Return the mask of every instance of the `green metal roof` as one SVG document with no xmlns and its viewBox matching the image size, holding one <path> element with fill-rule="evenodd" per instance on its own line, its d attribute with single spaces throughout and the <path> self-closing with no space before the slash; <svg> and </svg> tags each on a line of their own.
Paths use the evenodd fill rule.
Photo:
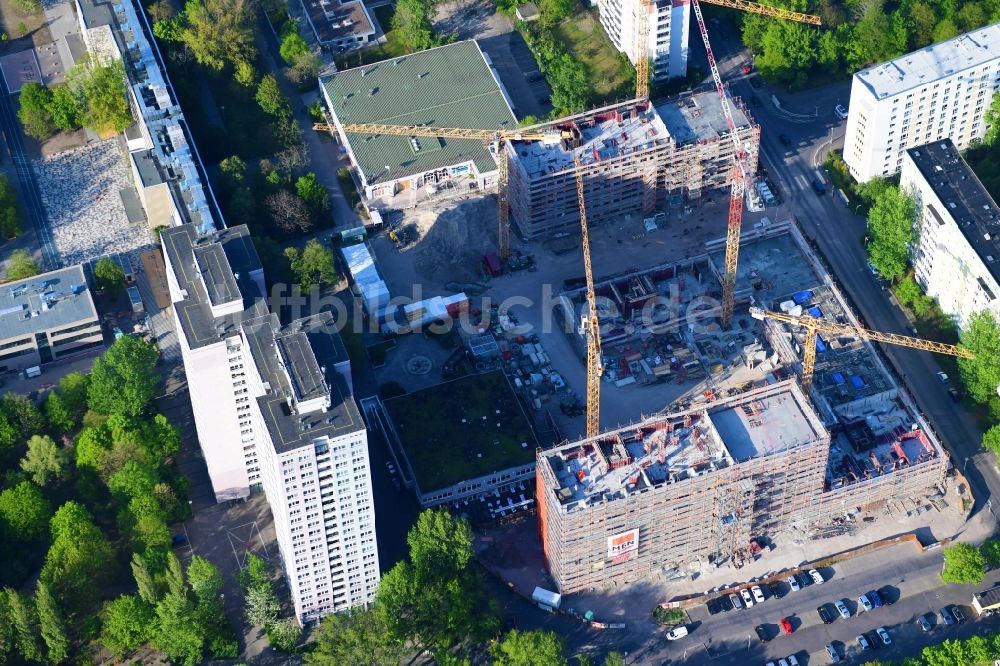
<svg viewBox="0 0 1000 666">
<path fill-rule="evenodd" d="M 477 129 L 514 128 L 517 123 L 475 40 L 468 40 L 320 77 L 339 123 L 374 123 L 394 125 L 417 125 Z M 480 171 L 493 171 L 496 167 L 495 161 L 479 140 L 419 138 L 416 151 L 409 137 L 348 135 L 348 142 L 369 185 L 473 160 Z"/>
</svg>

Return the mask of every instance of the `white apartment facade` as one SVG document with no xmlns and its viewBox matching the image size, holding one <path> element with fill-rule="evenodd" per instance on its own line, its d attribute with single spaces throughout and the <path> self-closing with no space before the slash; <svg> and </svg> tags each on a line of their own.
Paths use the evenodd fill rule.
<svg viewBox="0 0 1000 666">
<path fill-rule="evenodd" d="M 254 360 L 249 366 L 250 405 L 261 470 L 262 486 L 272 511 L 276 535 L 297 619 L 303 623 L 372 602 L 380 576 L 375 530 L 375 521 L 366 427 L 333 358 L 318 347 L 325 339 L 337 335 L 323 330 L 333 318 L 327 313 L 281 327 L 275 314 L 243 324 L 240 338 Z"/>
<path fill-rule="evenodd" d="M 644 52 L 650 63 L 651 78 L 655 81 L 664 81 L 671 78 L 686 76 L 689 53 L 688 47 L 690 18 L 690 3 L 686 0 L 657 0 L 646 5 L 642 0 L 599 0 L 598 5 L 600 22 L 615 48 L 626 55 L 634 65 L 639 55 Z M 643 11 L 647 12 L 648 41 L 646 45 L 638 45 L 637 14 Z"/>
<path fill-rule="evenodd" d="M 928 295 L 936 299 L 944 312 L 952 317 L 960 328 L 964 327 L 971 316 L 986 309 L 1000 317 L 1000 210 L 949 139 L 905 151 L 899 186 L 916 200 L 916 238 L 913 249 L 914 277 Z"/>
<path fill-rule="evenodd" d="M 899 57 L 856 73 L 853 78 L 843 156 L 853 177 L 861 183 L 873 178 L 892 176 L 900 171 L 906 149 L 947 138 L 951 139 L 960 151 L 984 136 L 986 128 L 983 118 L 995 91 L 1000 90 L 1000 22 Z"/>
</svg>

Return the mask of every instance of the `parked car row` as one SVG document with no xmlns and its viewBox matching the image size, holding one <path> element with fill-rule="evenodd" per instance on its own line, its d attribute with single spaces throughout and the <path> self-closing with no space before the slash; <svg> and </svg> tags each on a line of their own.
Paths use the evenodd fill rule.
<svg viewBox="0 0 1000 666">
<path fill-rule="evenodd" d="M 833 605 L 841 619 L 849 619 L 854 614 L 860 614 L 864 612 L 870 612 L 885 605 L 892 605 L 891 596 L 892 590 L 886 586 L 877 591 L 873 590 L 860 595 L 857 599 L 857 613 L 852 613 L 849 600 L 845 598 L 834 601 Z M 824 624 L 831 624 L 836 617 L 828 610 L 828 604 L 824 604 L 817 608 L 817 613 Z"/>
<path fill-rule="evenodd" d="M 782 598 L 786 593 L 780 582 L 771 582 L 754 585 L 740 589 L 729 594 L 711 599 L 706 604 L 709 614 L 713 615 L 730 610 L 741 610 L 764 602 L 769 598 Z M 809 585 L 823 583 L 825 579 L 815 568 L 806 572 L 790 575 L 786 580 L 791 592 L 795 592 Z"/>
</svg>

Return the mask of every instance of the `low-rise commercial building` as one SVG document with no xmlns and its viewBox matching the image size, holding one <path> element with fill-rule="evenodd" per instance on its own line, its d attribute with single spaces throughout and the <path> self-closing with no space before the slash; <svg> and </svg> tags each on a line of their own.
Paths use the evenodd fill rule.
<svg viewBox="0 0 1000 666">
<path fill-rule="evenodd" d="M 98 348 L 104 345 L 102 330 L 98 314 L 81 265 L 76 265 L 5 284 L 0 289 L 0 372 L 12 372 L 52 362 L 86 350 Z"/>
<path fill-rule="evenodd" d="M 322 47 L 338 52 L 342 52 L 363 47 L 373 42 L 376 32 L 369 11 L 362 0 L 300 0 L 304 14 L 318 42 Z"/>
<path fill-rule="evenodd" d="M 953 141 L 947 139 L 909 149 L 905 154 L 900 180 L 901 189 L 912 196 L 916 204 L 915 228 L 916 236 L 913 251 L 915 278 L 927 294 L 937 300 L 942 310 L 953 318 L 959 327 L 964 327 L 972 315 L 987 310 L 1000 318 L 1000 208 L 964 160 Z"/>
</svg>

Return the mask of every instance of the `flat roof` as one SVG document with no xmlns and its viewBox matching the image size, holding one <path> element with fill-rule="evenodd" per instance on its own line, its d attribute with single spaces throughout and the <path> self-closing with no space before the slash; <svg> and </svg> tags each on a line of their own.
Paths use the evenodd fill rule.
<svg viewBox="0 0 1000 666">
<path fill-rule="evenodd" d="M 499 371 L 466 377 L 383 401 L 422 492 L 449 487 L 462 481 L 533 463 L 538 443 L 522 406 L 503 373 Z"/>
<path fill-rule="evenodd" d="M 183 224 L 161 232 L 161 241 L 164 253 L 170 262 L 178 287 L 187 293 L 186 299 L 173 304 L 189 345 L 192 349 L 212 344 L 237 332 L 239 322 L 267 315 L 267 306 L 263 295 L 251 276 L 251 272 L 263 269 L 246 225 L 223 229 L 199 237 L 197 228 L 190 224 Z M 206 290 L 206 283 L 215 281 L 210 277 L 217 272 L 203 273 L 196 264 L 196 250 L 216 243 L 227 260 L 228 272 L 219 264 L 219 269 L 225 273 L 222 277 L 227 283 L 232 279 L 243 302 L 243 312 L 215 319 L 212 313 L 210 294 Z M 218 285 L 213 286 L 213 297 L 219 298 Z M 209 279 L 201 280 L 206 274 Z"/>
<path fill-rule="evenodd" d="M 309 21 L 318 40 L 322 43 L 336 42 L 345 38 L 374 34 L 374 29 L 363 3 L 357 0 L 342 3 L 338 0 L 300 0 L 306 11 Z"/>
<path fill-rule="evenodd" d="M 729 129 L 718 94 L 713 91 L 680 96 L 669 100 L 657 106 L 656 110 L 668 132 L 680 146 L 693 142 L 716 139 L 728 135 Z M 754 126 L 738 97 L 734 97 L 730 105 L 735 125 L 739 131 Z"/>
<path fill-rule="evenodd" d="M 970 69 L 1000 58 L 1000 23 L 996 23 L 938 43 L 857 72 L 853 76 L 867 87 L 877 99 L 883 99 L 949 76 L 963 70 Z"/>
<path fill-rule="evenodd" d="M 266 393 L 257 400 L 274 447 L 278 453 L 306 446 L 312 446 L 315 439 L 325 436 L 333 438 L 364 430 L 365 425 L 345 381 L 335 366 L 343 352 L 343 345 L 336 330 L 331 312 L 323 312 L 282 326 L 276 314 L 268 314 L 245 322 L 241 327 L 252 358 L 262 381 L 266 383 Z M 299 403 L 329 396 L 324 408 L 302 413 L 297 410 Z"/>
<path fill-rule="evenodd" d="M 1000 208 L 949 138 L 906 150 L 907 154 L 944 206 L 942 211 L 932 205 L 928 206 L 931 219 L 927 223 L 944 224 L 944 217 L 950 217 L 958 226 L 969 245 L 974 249 L 993 278 L 1000 284 Z"/>
<path fill-rule="evenodd" d="M 229 263 L 225 250 L 219 242 L 211 242 L 193 247 L 193 254 L 196 267 L 200 274 L 208 295 L 209 301 L 212 305 L 217 306 L 229 303 L 240 298 L 240 293 L 235 274 Z"/>
<path fill-rule="evenodd" d="M 7 283 L 0 287 L 0 340 L 32 335 L 86 320 L 96 320 L 98 315 L 81 265 L 75 265 L 22 280 Z"/>
<path fill-rule="evenodd" d="M 482 129 L 515 128 L 517 121 L 475 41 L 467 40 L 364 66 L 321 76 L 321 82 L 339 123 L 368 123 Z M 481 172 L 496 170 L 495 160 L 480 140 L 371 136 L 347 134 L 351 150 L 368 183 L 386 182 L 426 171 L 472 161 Z"/>
<path fill-rule="evenodd" d="M 738 463 L 759 456 L 767 456 L 815 441 L 819 438 L 820 434 L 806 413 L 804 405 L 796 400 L 791 392 L 774 395 L 709 412 L 708 416 L 730 454 Z"/>
</svg>

